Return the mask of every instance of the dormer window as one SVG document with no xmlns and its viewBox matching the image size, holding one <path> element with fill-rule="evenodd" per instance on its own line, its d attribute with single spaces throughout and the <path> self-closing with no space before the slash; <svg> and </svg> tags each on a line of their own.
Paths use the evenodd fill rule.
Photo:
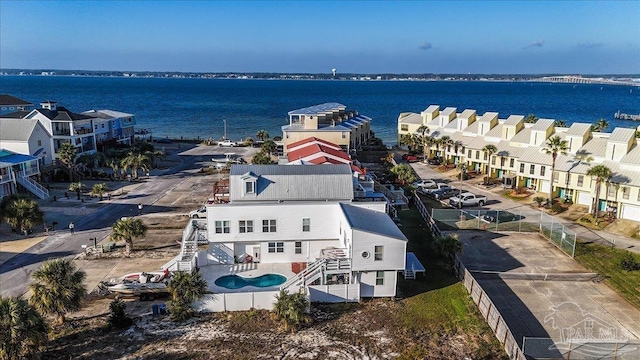
<svg viewBox="0 0 640 360">
<path fill-rule="evenodd" d="M 257 192 L 256 183 L 257 185 L 258 176 L 257 176 L 251 172 L 247 172 L 249 173 L 244 174 L 241 178 L 244 185 L 243 191 L 243 195 L 255 195 Z"/>
<path fill-rule="evenodd" d="M 250 180 L 246 180 L 245 183 L 245 193 L 247 194 L 251 194 L 255 193 L 255 182 Z"/>
</svg>

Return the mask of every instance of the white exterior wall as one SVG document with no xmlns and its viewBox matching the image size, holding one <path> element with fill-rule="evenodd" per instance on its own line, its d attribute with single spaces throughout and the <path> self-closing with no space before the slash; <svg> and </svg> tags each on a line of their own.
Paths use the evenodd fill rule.
<svg viewBox="0 0 640 360">
<path fill-rule="evenodd" d="M 294 241 L 337 239 L 339 234 L 338 221 L 338 215 L 340 211 L 338 203 L 311 203 L 297 204 L 293 202 L 286 203 L 252 204 L 234 206 L 229 204 L 215 204 L 207 207 L 207 213 L 208 237 L 210 242 L 247 242 L 296 240 Z M 230 234 L 215 234 L 215 220 L 230 220 Z M 253 233 L 239 233 L 239 220 L 253 220 L 254 228 Z M 276 220 L 276 233 L 262 232 L 262 220 Z M 302 232 L 302 218 L 309 218 L 311 222 L 309 232 Z"/>
<path fill-rule="evenodd" d="M 397 277 L 398 271 L 384 271 L 384 285 L 376 285 L 376 271 L 360 272 L 360 280 L 361 286 L 360 293 L 361 297 L 390 297 L 395 296 L 396 292 Z"/>
<path fill-rule="evenodd" d="M 320 255 L 321 250 L 331 247 L 341 248 L 340 240 L 318 240 L 302 241 L 302 254 L 295 254 L 295 241 L 283 241 L 284 252 L 280 253 L 277 252 L 273 253 L 268 253 L 268 242 L 261 242 L 260 244 L 261 252 L 260 261 L 266 263 L 278 263 L 301 262 L 310 262 L 321 256 Z"/>
<path fill-rule="evenodd" d="M 357 230 L 353 230 L 352 251 L 352 271 L 359 271 L 386 270 L 404 270 L 406 258 L 406 241 L 398 239 L 387 238 L 376 234 L 368 233 Z M 383 246 L 383 256 L 382 260 L 375 260 L 375 246 Z M 369 257 L 365 258 L 361 255 L 365 251 L 369 253 Z"/>
</svg>

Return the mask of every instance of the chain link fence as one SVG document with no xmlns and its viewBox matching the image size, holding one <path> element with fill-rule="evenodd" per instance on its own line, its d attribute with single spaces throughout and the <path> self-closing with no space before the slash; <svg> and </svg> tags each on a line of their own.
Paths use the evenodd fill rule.
<svg viewBox="0 0 640 360">
<path fill-rule="evenodd" d="M 621 359 L 640 359 L 640 342 L 628 341 L 611 341 L 607 342 L 585 341 L 563 341 L 557 342 L 550 338 L 546 338 L 524 337 L 522 350 L 527 357 L 535 359 Z"/>
<path fill-rule="evenodd" d="M 576 233 L 569 229 L 549 215 L 543 213 L 532 215 L 530 211 L 526 213 L 519 210 L 478 210 L 456 209 L 432 209 L 432 219 L 440 230 L 444 231 L 467 230 L 473 230 L 527 232 L 538 232 L 570 257 L 574 257 L 576 244 Z"/>
</svg>

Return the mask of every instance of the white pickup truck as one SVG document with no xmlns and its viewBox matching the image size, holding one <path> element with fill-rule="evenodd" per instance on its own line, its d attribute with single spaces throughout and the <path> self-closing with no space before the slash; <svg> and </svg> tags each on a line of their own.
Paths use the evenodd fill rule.
<svg viewBox="0 0 640 360">
<path fill-rule="evenodd" d="M 449 198 L 449 204 L 454 207 L 460 208 L 470 206 L 482 206 L 486 203 L 487 199 L 485 196 L 480 195 L 476 195 L 466 192 L 454 197 Z"/>
</svg>

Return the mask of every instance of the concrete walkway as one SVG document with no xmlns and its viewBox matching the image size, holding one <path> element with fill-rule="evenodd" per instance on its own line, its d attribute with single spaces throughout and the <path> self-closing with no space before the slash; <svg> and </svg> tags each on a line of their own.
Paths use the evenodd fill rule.
<svg viewBox="0 0 640 360">
<path fill-rule="evenodd" d="M 514 209 L 524 210 L 526 206 L 528 212 L 532 210 L 539 213 L 539 210 L 534 208 L 524 201 L 516 201 L 502 196 L 504 190 L 500 185 L 490 189 L 478 184 L 482 180 L 479 178 L 474 178 L 460 182 L 460 180 L 455 178 L 456 170 L 443 173 L 436 171 L 432 166 L 420 162 L 410 164 L 421 179 L 437 179 L 444 180 L 459 188 L 462 183 L 462 188 L 471 192 L 487 196 L 489 200 L 494 200 L 500 203 L 489 206 L 492 209 L 499 209 L 503 210 Z M 617 234 L 589 229 L 575 222 L 553 215 L 549 215 L 557 221 L 576 233 L 578 237 L 586 241 L 590 241 L 625 249 L 636 253 L 640 253 L 640 240 Z"/>
</svg>

